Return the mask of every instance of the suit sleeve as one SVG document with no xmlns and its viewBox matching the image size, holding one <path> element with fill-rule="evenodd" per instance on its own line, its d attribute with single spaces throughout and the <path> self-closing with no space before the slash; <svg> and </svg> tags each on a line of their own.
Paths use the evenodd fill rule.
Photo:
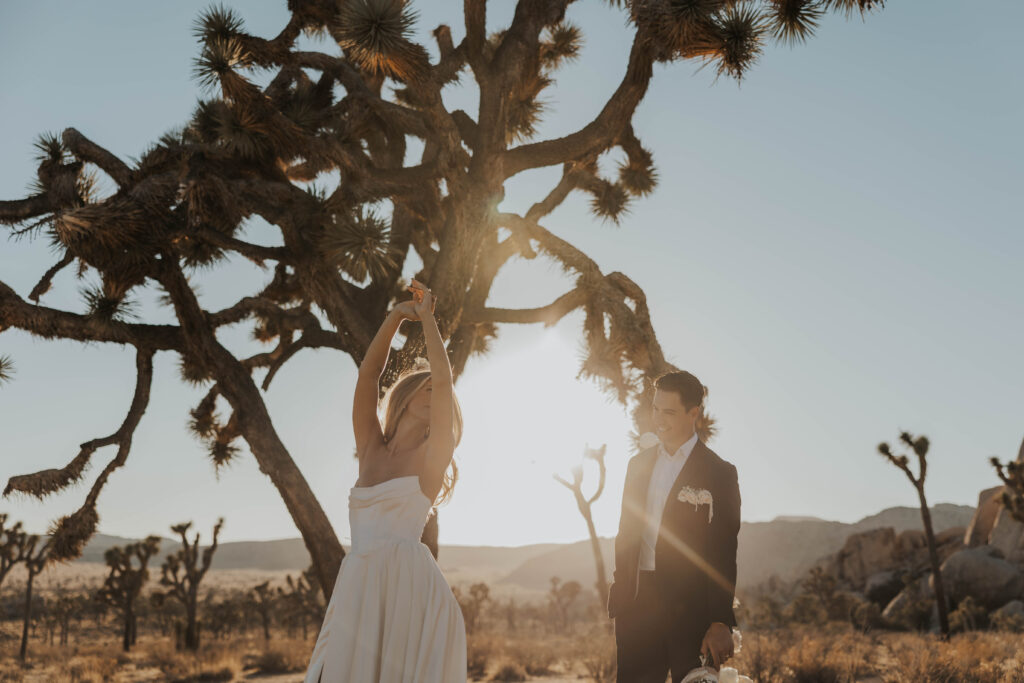
<svg viewBox="0 0 1024 683">
<path fill-rule="evenodd" d="M 614 618 L 618 608 L 617 592 L 621 587 L 621 582 L 617 587 L 616 583 L 621 580 L 619 557 L 624 549 L 625 537 L 625 528 L 627 524 L 627 496 L 629 489 L 630 474 L 634 459 L 630 459 L 627 465 L 627 471 L 624 480 L 619 526 L 614 545 L 614 550 L 612 582 L 609 586 L 606 607 L 609 618 Z"/>
<path fill-rule="evenodd" d="M 740 524 L 740 511 L 741 501 L 736 467 L 729 464 L 722 474 L 722 484 L 714 494 L 714 507 L 711 528 L 711 541 L 708 560 L 713 570 L 707 594 L 707 611 L 711 622 L 721 622 L 731 627 L 736 626 L 733 604 L 737 571 L 737 543 Z"/>
</svg>

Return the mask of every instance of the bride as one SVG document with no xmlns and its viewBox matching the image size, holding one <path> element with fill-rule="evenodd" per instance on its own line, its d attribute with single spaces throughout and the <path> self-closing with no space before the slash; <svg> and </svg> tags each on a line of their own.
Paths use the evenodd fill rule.
<svg viewBox="0 0 1024 683">
<path fill-rule="evenodd" d="M 414 300 L 395 305 L 376 334 L 360 366 L 353 405 L 353 424 L 359 468 L 358 480 L 348 495 L 352 545 L 342 562 L 306 675 L 306 683 L 464 683 L 467 679 L 465 626 L 459 605 L 427 546 L 419 541 L 432 505 L 449 497 L 458 474 L 452 459 L 462 431 L 461 413 L 453 391 L 452 371 L 433 313 L 435 299 L 429 290 L 413 279 Z M 406 374 L 389 391 L 382 430 L 377 411 L 380 381 L 395 334 L 404 320 L 421 321 L 430 369 Z"/>
</svg>

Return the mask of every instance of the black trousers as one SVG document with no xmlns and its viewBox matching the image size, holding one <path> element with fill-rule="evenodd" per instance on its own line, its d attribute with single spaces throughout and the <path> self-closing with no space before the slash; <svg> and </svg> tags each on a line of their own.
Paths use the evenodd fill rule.
<svg viewBox="0 0 1024 683">
<path fill-rule="evenodd" d="M 659 595 L 654 572 L 640 571 L 637 599 L 631 604 L 621 607 L 615 618 L 615 629 L 617 660 L 617 683 L 664 683 L 670 671 L 673 683 L 678 683 L 691 669 L 701 666 L 699 656 L 705 629 L 682 616 L 673 614 Z"/>
</svg>

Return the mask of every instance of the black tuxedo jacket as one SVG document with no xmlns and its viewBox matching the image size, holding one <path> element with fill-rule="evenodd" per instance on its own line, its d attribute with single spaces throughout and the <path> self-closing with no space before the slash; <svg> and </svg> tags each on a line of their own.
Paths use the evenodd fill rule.
<svg viewBox="0 0 1024 683">
<path fill-rule="evenodd" d="M 667 499 L 655 548 L 655 578 L 660 598 L 672 617 L 683 619 L 689 626 L 707 626 L 717 621 L 733 627 L 736 621 L 732 606 L 735 592 L 737 538 L 740 525 L 740 496 L 736 467 L 721 458 L 698 439 L 674 484 Z M 639 554 L 645 515 L 646 497 L 658 450 L 656 446 L 640 452 L 629 460 L 625 480 L 619 528 L 615 541 L 615 567 L 607 604 L 609 616 L 613 618 L 627 608 L 637 595 Z M 683 486 L 709 490 L 713 498 L 712 522 L 708 523 L 708 504 L 698 505 L 677 500 Z"/>
</svg>

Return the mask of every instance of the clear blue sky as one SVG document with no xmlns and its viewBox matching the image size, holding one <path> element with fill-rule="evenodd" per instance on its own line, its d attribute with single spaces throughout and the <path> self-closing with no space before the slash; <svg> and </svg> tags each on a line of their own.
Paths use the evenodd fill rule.
<svg viewBox="0 0 1024 683">
<path fill-rule="evenodd" d="M 744 520 L 797 514 L 852 521 L 886 506 L 917 504 L 908 482 L 874 452 L 876 444 L 907 428 L 934 441 L 927 490 L 931 501 L 974 504 L 979 490 L 997 483 L 986 458 L 1014 456 L 1024 433 L 1024 240 L 1018 195 L 1022 180 L 1024 94 L 1019 86 L 1021 2 L 898 1 L 864 21 L 829 17 L 809 45 L 770 48 L 742 86 L 688 63 L 661 66 L 633 125 L 653 152 L 662 184 L 617 227 L 590 218 L 584 197 L 572 197 L 545 225 L 584 249 L 606 269 L 626 272 L 647 291 L 657 334 L 671 360 L 702 378 L 722 431 L 711 446 L 739 468 Z M 193 19 L 207 2 L 56 2 L 0 4 L 0 198 L 23 197 L 34 172 L 32 142 L 37 134 L 73 126 L 124 158 L 136 157 L 163 132 L 186 121 L 201 90 L 191 76 Z M 589 385 L 574 382 L 579 320 L 573 316 L 548 333 L 537 327 L 507 329 L 489 359 L 472 362 L 458 388 L 467 416 L 466 438 L 457 454 L 464 473 L 454 500 L 442 513 L 442 542 L 499 545 L 580 539 L 586 532 L 570 495 L 549 478 L 570 466 L 586 442 L 609 446 L 609 489 L 594 509 L 599 533 L 614 534 L 626 458 L 626 417 Z M 101 532 L 138 537 L 190 518 L 207 531 L 219 515 L 226 515 L 225 540 L 278 538 L 297 535 L 278 495 L 247 454 L 217 479 L 203 450 L 185 431 L 187 412 L 202 394 L 178 382 L 175 358 L 158 355 L 154 393 L 127 466 L 114 474 L 100 499 Z M 131 350 L 44 341 L 11 330 L 0 335 L 0 351 L 17 361 L 15 380 L 0 390 L 0 478 L 66 463 L 82 441 L 109 434 L 120 424 L 130 400 L 134 370 Z M 349 422 L 354 366 L 337 352 L 302 353 L 281 374 L 267 397 L 274 422 L 344 540 L 348 538 L 346 495 L 355 478 Z M 582 59 L 561 72 L 541 134 L 560 135 L 588 121 L 620 79 L 629 39 L 621 13 L 599 2 L 575 3 L 569 14 L 587 33 Z M 555 266 L 541 260 L 513 264 L 500 278 L 491 300 L 494 305 L 544 304 L 571 285 Z M 25 296 L 54 258 L 44 243 L 2 241 L 0 278 Z M 239 262 L 199 277 L 205 305 L 217 309 L 256 287 L 268 275 Z M 0 506 L 35 531 L 80 505 L 83 486 L 44 502 L 5 499 Z M 251 32 L 270 37 L 286 22 L 285 2 L 235 2 Z M 523 209 L 551 186 L 557 171 L 541 171 L 510 182 L 505 207 Z M 419 33 L 449 22 L 458 41 L 463 31 L 453 3 L 420 3 Z M 83 310 L 74 277 L 64 272 L 44 304 Z M 167 319 L 147 294 L 141 297 L 147 320 Z M 472 110 L 473 92 L 454 91 L 448 102 Z M 506 19 L 510 3 L 492 3 L 494 29 Z M 88 482 L 114 452 L 97 453 Z M 252 239 L 273 239 L 272 230 L 254 224 Z M 243 351 L 244 330 L 226 339 Z"/>
</svg>

